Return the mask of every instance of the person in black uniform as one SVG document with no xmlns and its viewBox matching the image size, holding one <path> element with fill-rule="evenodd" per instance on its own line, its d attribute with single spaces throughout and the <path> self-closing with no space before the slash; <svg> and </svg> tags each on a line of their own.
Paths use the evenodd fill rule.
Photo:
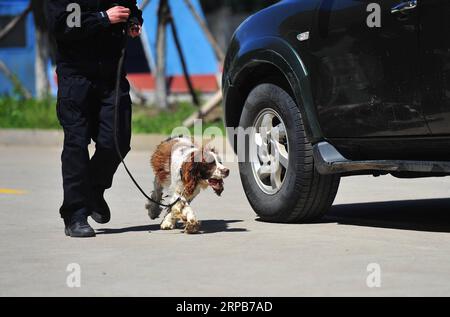
<svg viewBox="0 0 450 317">
<path fill-rule="evenodd" d="M 64 220 L 66 236 L 75 237 L 95 237 L 95 232 L 86 220 L 91 216 L 97 223 L 104 224 L 110 221 L 110 210 L 104 198 L 104 192 L 112 186 L 113 177 L 120 163 L 115 147 L 114 134 L 114 102 L 116 74 L 125 36 L 136 37 L 140 35 L 143 21 L 141 11 L 137 8 L 136 0 L 49 0 L 47 8 L 49 27 L 57 42 L 57 61 L 58 91 L 57 114 L 65 135 L 62 157 L 62 168 L 64 195 L 64 201 L 59 213 Z M 120 100 L 118 134 L 120 148 L 124 156 L 129 152 L 131 136 L 131 101 L 129 93 L 130 87 L 124 72 L 120 85 Z M 95 153 L 91 159 L 87 148 L 91 141 L 95 140 L 96 148 Z M 79 10 L 74 9 L 74 4 Z"/>
</svg>

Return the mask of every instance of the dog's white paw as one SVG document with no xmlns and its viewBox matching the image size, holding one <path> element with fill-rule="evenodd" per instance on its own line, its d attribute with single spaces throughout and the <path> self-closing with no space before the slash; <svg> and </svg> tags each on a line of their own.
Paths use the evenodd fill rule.
<svg viewBox="0 0 450 317">
<path fill-rule="evenodd" d="M 175 224 L 171 222 L 168 221 L 164 221 L 161 225 L 161 229 L 164 230 L 174 230 L 175 228 Z"/>
<path fill-rule="evenodd" d="M 194 234 L 199 233 L 201 225 L 201 222 L 196 220 L 193 220 L 186 222 L 185 227 L 185 232 L 188 234 Z"/>
</svg>

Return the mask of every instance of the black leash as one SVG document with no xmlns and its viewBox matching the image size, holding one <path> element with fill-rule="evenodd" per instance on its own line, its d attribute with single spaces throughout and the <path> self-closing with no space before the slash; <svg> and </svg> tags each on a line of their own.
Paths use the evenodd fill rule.
<svg viewBox="0 0 450 317">
<path fill-rule="evenodd" d="M 114 124 L 114 140 L 116 151 L 121 162 L 130 178 L 136 187 L 142 194 L 143 196 L 151 202 L 160 206 L 171 209 L 174 206 L 181 200 L 180 196 L 174 203 L 170 204 L 163 204 L 154 200 L 148 195 L 145 192 L 136 180 L 128 168 L 125 161 L 120 149 L 118 134 L 119 113 L 120 101 L 120 92 L 121 94 L 120 86 L 122 79 L 122 68 L 123 68 L 126 55 L 126 50 L 128 34 L 127 35 L 128 23 L 124 31 L 123 47 L 121 52 L 121 56 L 119 60 L 117 72 L 115 91 L 115 97 Z"/>
</svg>

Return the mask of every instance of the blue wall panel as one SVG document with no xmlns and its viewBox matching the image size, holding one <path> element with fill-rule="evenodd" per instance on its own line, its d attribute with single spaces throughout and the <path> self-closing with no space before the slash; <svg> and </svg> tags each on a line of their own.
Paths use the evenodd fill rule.
<svg viewBox="0 0 450 317">
<path fill-rule="evenodd" d="M 31 13 L 26 20 L 26 47 L 10 48 L 4 48 L 0 49 L 0 58 L 8 67 L 20 80 L 28 90 L 34 94 L 35 90 L 35 43 L 34 22 Z M 17 0 L 13 1 L 9 0 L 0 0 L 0 15 L 18 15 L 26 9 L 28 5 L 28 0 Z M 11 84 L 1 72 L 0 74 L 0 94 L 11 93 L 13 88 Z"/>
<path fill-rule="evenodd" d="M 187 63 L 189 72 L 194 75 L 203 74 L 214 74 L 218 72 L 218 63 L 213 50 L 205 35 L 186 5 L 183 0 L 169 0 L 173 16 L 178 30 L 181 43 Z M 153 60 L 157 60 L 155 55 L 156 49 L 157 11 L 159 0 L 153 0 L 144 11 L 145 29 L 151 47 Z M 167 51 L 167 72 L 169 76 L 178 75 L 183 75 L 182 68 L 170 28 L 167 31 L 168 36 Z M 192 0 L 193 4 L 201 14 L 203 14 L 199 0 Z"/>
</svg>

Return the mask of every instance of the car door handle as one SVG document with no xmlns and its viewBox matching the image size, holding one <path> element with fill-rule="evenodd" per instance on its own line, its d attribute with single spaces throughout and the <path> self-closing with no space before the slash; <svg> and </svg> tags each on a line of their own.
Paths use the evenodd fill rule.
<svg viewBox="0 0 450 317">
<path fill-rule="evenodd" d="M 393 14 L 400 13 L 406 13 L 406 12 L 417 8 L 418 4 L 418 1 L 416 0 L 413 0 L 409 1 L 403 2 L 395 6 L 391 9 L 391 13 Z"/>
</svg>

